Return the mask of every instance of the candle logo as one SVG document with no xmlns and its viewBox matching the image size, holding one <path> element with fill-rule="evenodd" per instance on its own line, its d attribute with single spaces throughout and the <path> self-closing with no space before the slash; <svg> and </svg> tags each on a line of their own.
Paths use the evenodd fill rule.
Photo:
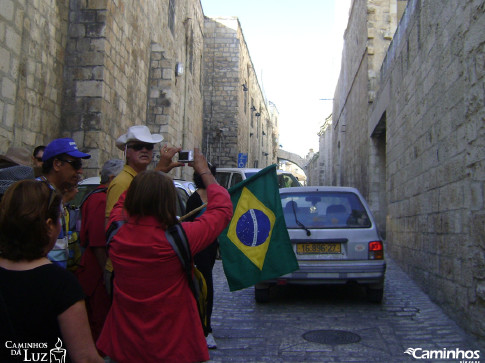
<svg viewBox="0 0 485 363">
<path fill-rule="evenodd" d="M 65 363 L 66 355 L 66 349 L 62 348 L 62 342 L 59 337 L 54 349 L 53 347 L 50 351 L 50 362 L 53 363 Z"/>
</svg>

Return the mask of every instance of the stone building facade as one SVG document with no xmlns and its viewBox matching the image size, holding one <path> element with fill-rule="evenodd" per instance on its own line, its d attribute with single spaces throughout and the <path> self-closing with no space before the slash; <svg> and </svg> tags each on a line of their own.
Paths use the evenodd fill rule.
<svg viewBox="0 0 485 363">
<path fill-rule="evenodd" d="M 53 138 L 65 136 L 74 138 L 80 147 L 93 155 L 85 168 L 85 176 L 95 175 L 99 167 L 109 158 L 123 156 L 115 146 L 115 141 L 130 125 L 145 124 L 154 132 L 162 133 L 167 143 L 188 148 L 202 145 L 202 79 L 204 18 L 200 0 L 141 0 L 137 1 L 115 0 L 69 0 L 50 2 L 35 0 L 4 0 L 0 9 L 0 77 L 1 81 L 0 114 L 0 151 L 4 152 L 11 143 L 32 148 L 40 144 L 46 144 Z"/>
<path fill-rule="evenodd" d="M 332 166 L 331 185 L 358 185 L 360 190 L 367 198 L 375 213 L 376 219 L 384 234 L 386 210 L 380 199 L 375 197 L 381 190 L 378 183 L 374 183 L 375 171 L 375 165 L 369 165 L 367 158 L 372 149 L 372 140 L 362 136 L 367 134 L 367 117 L 365 111 L 374 100 L 378 85 L 379 70 L 395 30 L 399 14 L 396 0 L 367 0 L 363 1 L 352 1 L 347 29 L 344 34 L 344 46 L 342 54 L 341 73 L 335 90 L 332 120 Z M 350 128 L 349 122 L 353 123 Z"/>
<path fill-rule="evenodd" d="M 204 90 L 203 94 L 204 106 L 203 114 L 204 126 L 204 141 L 203 150 L 207 157 L 219 167 L 238 167 L 238 154 L 247 154 L 247 162 L 245 166 L 261 168 L 276 163 L 278 131 L 277 120 L 278 114 L 275 106 L 270 102 L 266 101 L 259 84 L 242 31 L 239 21 L 236 17 L 226 17 L 210 18 L 206 17 L 204 31 Z"/>
<path fill-rule="evenodd" d="M 332 115 L 329 115 L 325 120 L 318 133 L 319 139 L 319 149 L 317 157 L 308 167 L 308 171 L 312 176 L 309 185 L 332 185 L 331 178 L 333 166 L 332 165 L 332 139 L 333 134 L 332 119 Z"/>
<path fill-rule="evenodd" d="M 333 157 L 332 184 L 355 186 L 361 190 L 378 216 L 381 230 L 385 231 L 387 252 L 421 286 L 424 291 L 464 328 L 485 340 L 485 208 L 484 204 L 485 168 L 485 91 L 484 86 L 485 0 L 465 1 L 409 0 L 401 19 L 399 1 L 368 0 L 352 2 L 349 24 L 346 31 L 341 72 L 333 107 Z M 393 19 L 400 20 L 395 32 Z"/>
</svg>

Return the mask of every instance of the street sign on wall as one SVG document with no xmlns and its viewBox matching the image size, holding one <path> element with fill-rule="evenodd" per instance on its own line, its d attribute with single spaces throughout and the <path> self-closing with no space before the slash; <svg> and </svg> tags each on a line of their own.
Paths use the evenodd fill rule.
<svg viewBox="0 0 485 363">
<path fill-rule="evenodd" d="M 239 153 L 238 156 L 238 168 L 242 168 L 246 167 L 247 162 L 248 158 L 248 154 L 246 153 Z"/>
</svg>

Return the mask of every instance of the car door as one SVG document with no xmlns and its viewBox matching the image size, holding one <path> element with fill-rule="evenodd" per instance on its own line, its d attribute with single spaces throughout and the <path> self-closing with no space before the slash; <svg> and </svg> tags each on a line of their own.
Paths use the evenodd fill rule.
<svg viewBox="0 0 485 363">
<path fill-rule="evenodd" d="M 229 185 L 231 174 L 230 172 L 220 171 L 216 171 L 216 179 L 219 184 L 227 189 L 229 188 Z"/>
<path fill-rule="evenodd" d="M 243 175 L 237 172 L 233 172 L 230 180 L 229 187 L 229 188 L 242 181 L 243 179 Z"/>
</svg>

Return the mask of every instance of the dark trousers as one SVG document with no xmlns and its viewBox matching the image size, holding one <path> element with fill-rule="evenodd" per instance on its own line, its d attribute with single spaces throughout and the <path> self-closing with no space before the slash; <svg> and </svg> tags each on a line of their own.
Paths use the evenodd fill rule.
<svg viewBox="0 0 485 363">
<path fill-rule="evenodd" d="M 212 271 L 215 263 L 217 253 L 218 243 L 216 240 L 215 242 L 194 256 L 194 263 L 204 277 L 206 282 L 207 288 L 207 329 L 206 334 L 210 333 L 212 332 L 211 321 L 211 317 L 213 309 L 214 294 L 213 279 Z"/>
</svg>

